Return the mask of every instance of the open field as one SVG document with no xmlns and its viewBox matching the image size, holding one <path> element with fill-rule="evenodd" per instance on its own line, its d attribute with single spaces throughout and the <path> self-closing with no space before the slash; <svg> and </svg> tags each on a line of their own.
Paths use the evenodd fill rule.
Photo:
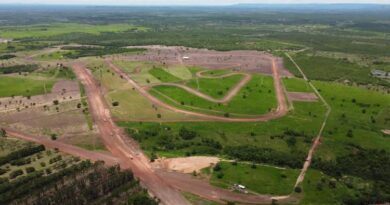
<svg viewBox="0 0 390 205">
<path fill-rule="evenodd" d="M 92 34 L 96 35 L 103 32 L 118 32 L 130 30 L 139 30 L 143 31 L 147 29 L 144 27 L 138 27 L 127 24 L 122 24 L 100 25 L 79 24 L 73 23 L 58 23 L 56 24 L 23 26 L 9 26 L 0 28 L 2 38 L 7 38 L 16 39 L 32 37 L 46 37 L 64 34 L 73 33 L 79 33 L 81 30 L 83 34 L 84 33 Z"/>
<path fill-rule="evenodd" d="M 118 120 L 143 121 L 163 121 L 178 120 L 197 119 L 192 117 L 172 112 L 163 108 L 154 108 L 152 104 L 146 99 L 136 91 L 122 79 L 118 76 L 114 74 L 109 71 L 106 64 L 101 60 L 94 60 L 89 62 L 89 67 L 93 69 L 97 80 L 101 80 L 101 82 L 104 86 L 106 90 L 106 99 L 112 111 L 114 117 Z M 113 106 L 111 102 L 116 102 L 115 101 L 119 103 L 119 106 Z M 158 118 L 158 115 L 161 115 L 161 118 Z M 99 69 L 98 69 L 94 69 L 95 67 Z M 99 70 L 102 67 L 101 71 Z"/>
<path fill-rule="evenodd" d="M 333 110 L 331 114 L 327 127 L 326 127 L 322 144 L 318 151 L 318 156 L 327 159 L 342 155 L 349 152 L 347 148 L 353 146 L 360 146 L 367 149 L 382 149 L 386 150 L 390 149 L 390 139 L 382 134 L 381 130 L 389 127 L 389 122 L 388 117 L 390 113 L 390 96 L 382 92 L 349 86 L 347 86 L 336 83 L 313 82 L 321 91 L 321 93 L 330 104 Z M 348 130 L 352 130 L 352 134 L 348 134 Z"/>
<path fill-rule="evenodd" d="M 215 98 L 221 98 L 227 94 L 227 92 L 243 79 L 243 76 L 239 74 L 236 75 L 228 76 L 221 78 L 199 78 L 193 79 L 187 82 L 186 85 L 203 93 Z"/>
<path fill-rule="evenodd" d="M 255 165 L 248 163 L 238 163 L 234 165 L 232 162 L 222 162 L 219 164 L 221 168 L 220 171 L 212 170 L 212 176 L 210 180 L 211 184 L 229 189 L 233 187 L 234 184 L 240 184 L 246 186 L 248 190 L 258 193 L 266 194 L 279 195 L 287 195 L 291 193 L 293 189 L 299 170 L 285 169 L 280 169 L 268 166 L 260 165 Z"/>
<path fill-rule="evenodd" d="M 254 75 L 252 80 L 242 89 L 238 93 L 231 101 L 226 104 L 216 103 L 211 102 L 191 94 L 185 91 L 180 88 L 168 86 L 155 86 L 151 91 L 152 94 L 167 103 L 181 108 L 203 112 L 210 113 L 217 111 L 215 114 L 224 115 L 225 113 L 229 113 L 233 115 L 238 115 L 242 114 L 249 115 L 260 115 L 269 112 L 276 107 L 276 101 L 272 78 L 267 76 L 258 75 Z M 225 83 L 221 82 L 211 81 L 208 79 L 199 82 L 200 91 L 205 90 L 204 93 L 208 94 L 212 92 L 212 96 L 223 97 L 224 92 L 230 88 L 237 79 L 236 77 Z M 223 83 L 224 88 L 220 88 L 221 83 Z M 231 80 L 234 82 L 228 82 Z M 220 95 L 219 92 L 223 94 Z"/>
<path fill-rule="evenodd" d="M 23 96 L 30 96 L 42 94 L 49 92 L 50 92 L 52 85 L 53 87 L 54 81 L 52 80 L 35 80 L 26 78 L 22 76 L 0 76 L 0 97 Z"/>
</svg>

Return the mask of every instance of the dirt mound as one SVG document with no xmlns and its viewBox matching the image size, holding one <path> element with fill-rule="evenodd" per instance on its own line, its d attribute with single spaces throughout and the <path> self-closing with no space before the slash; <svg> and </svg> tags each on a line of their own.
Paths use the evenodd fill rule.
<svg viewBox="0 0 390 205">
<path fill-rule="evenodd" d="M 168 158 L 166 159 L 164 158 L 156 160 L 153 164 L 156 168 L 167 169 L 165 170 L 175 171 L 183 173 L 191 173 L 195 171 L 198 172 L 202 169 L 210 166 L 217 163 L 221 160 L 220 159 L 216 157 L 194 156 L 193 157 L 173 158 Z"/>
</svg>

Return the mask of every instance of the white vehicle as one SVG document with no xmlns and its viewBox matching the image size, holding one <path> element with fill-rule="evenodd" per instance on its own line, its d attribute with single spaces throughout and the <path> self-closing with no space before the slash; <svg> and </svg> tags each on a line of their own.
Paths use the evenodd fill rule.
<svg viewBox="0 0 390 205">
<path fill-rule="evenodd" d="M 183 59 L 184 60 L 189 60 L 189 57 L 188 56 L 184 56 Z"/>
<path fill-rule="evenodd" d="M 247 188 L 243 185 L 238 184 L 238 188 L 241 189 L 245 189 Z"/>
</svg>

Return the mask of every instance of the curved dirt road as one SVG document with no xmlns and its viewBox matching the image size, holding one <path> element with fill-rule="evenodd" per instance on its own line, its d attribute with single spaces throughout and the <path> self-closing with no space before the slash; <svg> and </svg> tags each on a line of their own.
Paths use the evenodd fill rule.
<svg viewBox="0 0 390 205">
<path fill-rule="evenodd" d="M 274 84 L 278 105 L 277 110 L 269 113 L 251 118 L 232 118 L 217 116 L 201 113 L 179 109 L 164 102 L 150 94 L 148 91 L 139 85 L 126 73 L 119 67 L 112 63 L 112 59 L 106 58 L 105 61 L 109 66 L 112 70 L 125 79 L 131 85 L 142 95 L 147 98 L 150 102 L 157 106 L 163 107 L 174 112 L 189 115 L 200 117 L 207 121 L 235 122 L 260 122 L 280 118 L 288 113 L 288 108 L 284 91 L 282 83 L 275 60 L 271 58 L 272 64 L 273 76 L 274 80 Z"/>
<path fill-rule="evenodd" d="M 182 84 L 172 83 L 157 83 L 150 87 L 161 86 L 172 86 L 180 88 L 192 94 L 209 101 L 211 102 L 218 103 L 222 103 L 222 104 L 230 102 L 233 97 L 237 95 L 237 94 L 242 88 L 244 86 L 252 79 L 251 75 L 244 73 L 230 73 L 225 75 L 216 77 L 211 77 L 216 79 L 218 78 L 222 78 L 234 75 L 244 75 L 244 78 L 240 80 L 240 82 L 236 84 L 233 88 L 229 90 L 227 94 L 221 99 L 216 99 L 197 90 Z"/>
</svg>

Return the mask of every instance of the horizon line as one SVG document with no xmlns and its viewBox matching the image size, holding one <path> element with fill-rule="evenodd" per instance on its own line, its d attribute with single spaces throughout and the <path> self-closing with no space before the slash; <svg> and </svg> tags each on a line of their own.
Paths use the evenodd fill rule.
<svg viewBox="0 0 390 205">
<path fill-rule="evenodd" d="M 310 3 L 301 3 L 297 2 L 293 3 L 282 3 L 284 2 L 278 3 L 243 3 L 221 4 L 114 4 L 107 4 L 103 3 L 99 4 L 92 4 L 62 3 L 20 3 L 22 2 L 16 3 L 1 3 L 0 1 L 0 5 L 21 6 L 135 6 L 140 7 L 144 6 L 167 7 L 174 6 L 193 7 L 198 6 L 202 7 L 213 6 L 217 6 L 224 7 L 228 6 L 249 5 L 262 5 L 266 6 L 279 5 L 285 6 L 292 5 L 290 6 L 301 5 L 390 5 L 390 2 L 377 3 L 371 2 L 373 3 L 354 3 L 348 2 L 342 3 L 318 3 L 314 2 Z"/>
</svg>

